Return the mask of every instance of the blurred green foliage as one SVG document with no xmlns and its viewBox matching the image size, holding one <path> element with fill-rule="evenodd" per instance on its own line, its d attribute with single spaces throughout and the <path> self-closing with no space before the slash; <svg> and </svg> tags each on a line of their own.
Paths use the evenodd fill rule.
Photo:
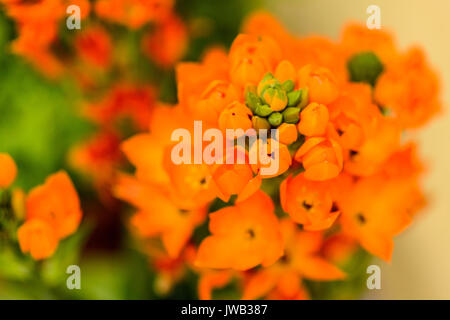
<svg viewBox="0 0 450 320">
<path fill-rule="evenodd" d="M 18 175 L 15 185 L 28 189 L 43 182 L 46 176 L 62 168 L 66 168 L 66 158 L 67 152 L 72 145 L 86 135 L 90 128 L 89 124 L 78 115 L 75 107 L 80 98 L 80 94 L 74 85 L 68 81 L 61 83 L 52 82 L 34 70 L 20 58 L 7 52 L 7 43 L 14 35 L 13 26 L 0 11 L 0 152 L 9 152 L 16 162 L 18 167 Z"/>
</svg>

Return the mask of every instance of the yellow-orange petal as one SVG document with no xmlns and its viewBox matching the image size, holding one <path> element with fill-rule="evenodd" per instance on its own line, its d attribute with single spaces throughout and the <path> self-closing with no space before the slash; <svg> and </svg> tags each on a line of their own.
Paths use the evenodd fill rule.
<svg viewBox="0 0 450 320">
<path fill-rule="evenodd" d="M 282 60 L 278 65 L 275 72 L 275 78 L 277 79 L 282 83 L 286 81 L 287 80 L 293 80 L 295 83 L 296 75 L 296 74 L 294 66 L 287 60 Z"/>
<path fill-rule="evenodd" d="M 278 128 L 279 132 L 279 140 L 282 144 L 289 145 L 297 140 L 298 135 L 296 126 L 293 124 L 284 123 Z"/>
<path fill-rule="evenodd" d="M 338 176 L 340 172 L 341 171 L 337 165 L 323 161 L 308 168 L 304 173 L 305 178 L 311 180 L 318 181 L 322 181 L 331 179 Z"/>
<path fill-rule="evenodd" d="M 24 253 L 30 253 L 35 260 L 45 259 L 53 255 L 58 246 L 58 239 L 55 231 L 50 224 L 43 220 L 39 219 L 31 219 L 23 224 L 18 230 L 18 239 L 21 250 Z"/>
<path fill-rule="evenodd" d="M 302 146 L 298 149 L 295 155 L 295 159 L 296 161 L 300 161 L 301 157 L 304 155 L 314 147 L 327 139 L 323 138 L 324 137 L 314 137 L 306 140 Z"/>
<path fill-rule="evenodd" d="M 298 125 L 298 129 L 300 133 L 306 136 L 319 136 L 324 134 L 326 130 L 329 119 L 329 114 L 328 109 L 325 105 L 312 102 L 300 114 L 301 118 Z"/>
<path fill-rule="evenodd" d="M 14 161 L 10 155 L 5 153 L 0 153 L 0 188 L 5 188 L 10 186 L 15 179 L 17 174 L 17 169 L 16 165 Z"/>
</svg>

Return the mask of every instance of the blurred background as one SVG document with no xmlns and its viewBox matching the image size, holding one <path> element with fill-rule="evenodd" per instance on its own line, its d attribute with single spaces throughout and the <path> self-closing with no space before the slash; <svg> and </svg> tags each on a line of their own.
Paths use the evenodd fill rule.
<svg viewBox="0 0 450 320">
<path fill-rule="evenodd" d="M 366 298 L 397 299 L 450 299 L 450 199 L 449 195 L 450 185 L 450 117 L 449 113 L 450 89 L 450 44 L 447 37 L 450 32 L 450 0 L 316 0 L 312 1 L 279 0 L 266 2 L 266 7 L 284 22 L 289 29 L 299 35 L 320 34 L 329 36 L 335 39 L 339 36 L 342 26 L 349 20 L 365 22 L 370 14 L 365 13 L 369 5 L 378 5 L 381 10 L 381 20 L 382 28 L 393 32 L 400 48 L 416 45 L 422 46 L 435 70 L 440 72 L 444 105 L 443 114 L 417 133 L 422 155 L 430 168 L 425 177 L 424 186 L 429 198 L 429 205 L 421 214 L 415 223 L 395 240 L 395 247 L 391 265 L 378 261 L 373 262 L 380 265 L 382 272 L 382 289 L 369 292 Z"/>
</svg>

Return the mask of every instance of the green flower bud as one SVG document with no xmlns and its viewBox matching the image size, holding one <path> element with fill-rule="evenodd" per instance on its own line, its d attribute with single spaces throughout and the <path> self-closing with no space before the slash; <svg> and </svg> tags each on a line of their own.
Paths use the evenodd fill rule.
<svg viewBox="0 0 450 320">
<path fill-rule="evenodd" d="M 256 93 L 256 88 L 254 93 L 252 90 L 247 90 L 245 94 L 245 102 L 248 108 L 254 113 L 257 108 L 258 105 L 260 105 L 261 101 L 259 97 L 258 97 Z"/>
<path fill-rule="evenodd" d="M 283 82 L 282 87 L 287 93 L 291 92 L 294 88 L 295 84 L 293 80 L 285 80 L 287 81 Z"/>
<path fill-rule="evenodd" d="M 266 73 L 266 74 L 263 78 L 259 83 L 257 87 L 257 95 L 258 93 L 261 97 L 265 89 L 269 88 L 277 84 L 279 84 L 279 81 L 273 77 L 274 76 L 270 73 Z"/>
<path fill-rule="evenodd" d="M 262 99 L 265 103 L 269 105 L 273 111 L 280 111 L 284 109 L 286 107 L 288 100 L 286 92 L 282 89 L 281 85 L 275 85 L 266 89 L 262 92 Z"/>
<path fill-rule="evenodd" d="M 277 127 L 283 122 L 283 117 L 281 113 L 279 112 L 274 112 L 269 116 L 268 121 L 272 126 Z"/>
<path fill-rule="evenodd" d="M 296 90 L 287 94 L 288 100 L 288 107 L 293 107 L 298 106 L 296 105 L 300 102 L 302 91 L 300 90 Z"/>
<path fill-rule="evenodd" d="M 370 52 L 363 52 L 355 55 L 351 57 L 347 64 L 347 68 L 352 82 L 364 82 L 374 86 L 379 76 L 383 71 L 384 67 L 380 60 L 374 53 L 369 51 Z"/>
<path fill-rule="evenodd" d="M 253 116 L 252 119 L 252 123 L 253 127 L 255 130 L 266 129 L 270 129 L 271 127 L 271 126 L 267 119 L 257 116 Z"/>
<path fill-rule="evenodd" d="M 297 124 L 300 118 L 299 114 L 300 112 L 300 108 L 294 107 L 287 107 L 282 113 L 284 121 L 284 122 L 292 124 Z"/>
<path fill-rule="evenodd" d="M 259 104 L 256 108 L 255 112 L 257 116 L 265 117 L 269 116 L 273 111 L 270 107 L 269 105 L 265 104 Z"/>
<path fill-rule="evenodd" d="M 299 104 L 296 106 L 301 110 L 306 107 L 309 103 L 309 89 L 307 88 L 303 88 L 299 91 L 301 91 L 301 96 Z"/>
</svg>

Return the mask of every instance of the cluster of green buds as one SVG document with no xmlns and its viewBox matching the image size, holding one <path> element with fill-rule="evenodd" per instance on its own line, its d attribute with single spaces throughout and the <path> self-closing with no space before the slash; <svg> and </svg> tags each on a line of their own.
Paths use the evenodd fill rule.
<svg viewBox="0 0 450 320">
<path fill-rule="evenodd" d="M 299 122 L 300 112 L 308 103 L 309 99 L 307 88 L 294 90 L 295 84 L 293 80 L 287 80 L 282 83 L 274 77 L 271 73 L 267 73 L 257 86 L 251 85 L 247 86 L 245 93 L 245 100 L 247 107 L 253 112 L 252 123 L 254 128 L 258 130 L 275 128 L 279 126 L 283 123 L 295 124 Z"/>
</svg>

